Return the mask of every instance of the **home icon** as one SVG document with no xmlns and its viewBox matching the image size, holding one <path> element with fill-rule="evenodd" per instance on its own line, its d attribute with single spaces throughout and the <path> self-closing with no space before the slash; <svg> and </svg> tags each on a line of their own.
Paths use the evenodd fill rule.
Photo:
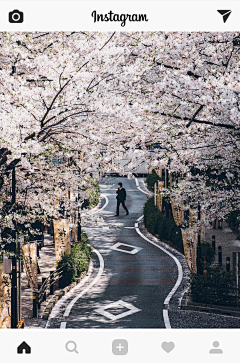
<svg viewBox="0 0 240 363">
<path fill-rule="evenodd" d="M 24 351 L 26 354 L 30 354 L 31 352 L 31 348 L 25 341 L 23 342 L 18 346 L 17 351 L 18 354 L 22 354 Z"/>
</svg>

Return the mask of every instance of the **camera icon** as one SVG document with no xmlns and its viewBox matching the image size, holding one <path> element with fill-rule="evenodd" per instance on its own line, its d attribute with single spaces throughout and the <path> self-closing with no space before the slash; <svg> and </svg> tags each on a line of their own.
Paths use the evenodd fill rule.
<svg viewBox="0 0 240 363">
<path fill-rule="evenodd" d="M 9 12 L 9 22 L 12 23 L 22 23 L 23 21 L 23 12 L 22 12 L 18 10 L 14 10 L 11 12 Z"/>
</svg>

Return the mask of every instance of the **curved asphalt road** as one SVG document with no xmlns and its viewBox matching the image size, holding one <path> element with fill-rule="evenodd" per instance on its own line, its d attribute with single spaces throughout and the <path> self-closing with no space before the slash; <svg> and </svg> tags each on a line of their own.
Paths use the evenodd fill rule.
<svg viewBox="0 0 240 363">
<path fill-rule="evenodd" d="M 82 288 L 72 290 L 61 303 L 56 305 L 48 323 L 47 328 L 165 328 L 163 316 L 164 300 L 175 285 L 178 275 L 177 266 L 173 259 L 161 250 L 147 242 L 139 236 L 134 227 L 137 219 L 142 215 L 143 205 L 147 199 L 146 195 L 138 189 L 135 180 L 129 180 L 125 178 L 110 178 L 101 180 L 106 183 L 101 185 L 101 192 L 108 197 L 109 202 L 105 209 L 93 215 L 89 226 L 84 228 L 89 238 L 91 244 L 101 255 L 94 253 L 92 274 Z M 127 199 L 126 204 L 129 210 L 129 215 L 125 216 L 125 212 L 120 206 L 120 217 L 115 217 L 117 183 L 121 180 L 127 192 Z M 76 296 L 91 284 L 93 285 L 78 301 Z M 73 299 L 77 300 L 68 313 L 66 313 L 66 308 Z M 121 246 L 125 250 L 120 250 L 117 244 L 123 243 L 133 247 Z M 94 220 L 100 216 L 104 220 L 96 225 Z M 104 260 L 104 267 L 101 276 L 100 260 L 102 269 Z M 140 182 L 140 187 L 144 190 L 144 185 Z"/>
</svg>

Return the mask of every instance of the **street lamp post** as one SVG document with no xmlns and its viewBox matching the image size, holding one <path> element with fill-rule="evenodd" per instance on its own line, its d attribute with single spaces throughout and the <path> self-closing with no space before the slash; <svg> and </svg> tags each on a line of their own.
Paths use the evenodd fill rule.
<svg viewBox="0 0 240 363">
<path fill-rule="evenodd" d="M 12 269 L 11 288 L 11 329 L 13 329 L 17 328 L 18 320 L 17 298 L 17 272 L 16 243 L 16 230 L 13 230 L 13 237 L 14 241 L 13 246 Z M 16 202 L 16 184 L 15 165 L 12 170 L 12 205 L 14 206 Z"/>
<path fill-rule="evenodd" d="M 78 216 L 77 227 L 78 225 L 77 230 L 77 239 L 79 243 L 81 240 L 81 219 L 80 210 L 80 206 L 78 206 Z"/>
</svg>

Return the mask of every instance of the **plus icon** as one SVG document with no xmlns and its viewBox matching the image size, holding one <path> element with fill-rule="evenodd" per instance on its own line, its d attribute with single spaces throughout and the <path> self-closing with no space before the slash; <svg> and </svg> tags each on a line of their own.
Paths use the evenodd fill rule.
<svg viewBox="0 0 240 363">
<path fill-rule="evenodd" d="M 122 344 L 120 342 L 119 346 L 115 347 L 119 350 L 120 353 L 124 347 L 125 346 L 120 345 Z"/>
<path fill-rule="evenodd" d="M 112 342 L 112 351 L 114 355 L 126 355 L 128 352 L 128 342 L 125 340 L 121 339 L 117 339 Z"/>
</svg>

